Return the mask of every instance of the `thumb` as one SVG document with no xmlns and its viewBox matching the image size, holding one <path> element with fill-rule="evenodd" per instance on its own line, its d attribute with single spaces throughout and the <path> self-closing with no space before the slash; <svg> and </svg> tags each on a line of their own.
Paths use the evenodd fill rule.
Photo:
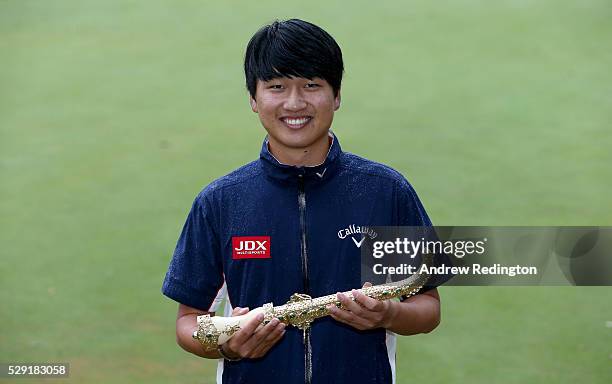
<svg viewBox="0 0 612 384">
<path fill-rule="evenodd" d="M 371 286 L 373 285 L 369 282 L 365 282 L 362 288 L 372 287 Z"/>
</svg>

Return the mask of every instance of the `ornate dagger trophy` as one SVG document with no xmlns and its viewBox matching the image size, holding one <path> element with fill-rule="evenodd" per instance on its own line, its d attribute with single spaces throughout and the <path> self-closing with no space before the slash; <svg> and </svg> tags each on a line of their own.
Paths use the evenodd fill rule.
<svg viewBox="0 0 612 384">
<path fill-rule="evenodd" d="M 266 324 L 276 317 L 279 321 L 303 330 L 307 329 L 315 319 L 329 315 L 326 307 L 331 304 L 343 308 L 335 294 L 314 298 L 304 294 L 294 293 L 286 304 L 274 307 L 271 302 L 250 311 L 245 315 L 230 317 L 203 315 L 197 317 L 198 328 L 193 334 L 193 338 L 199 340 L 204 347 L 211 350 L 224 343 L 228 340 L 250 320 L 260 313 L 264 314 L 263 324 Z M 411 296 L 417 294 L 430 277 L 424 273 L 418 273 L 400 281 L 382 284 L 359 289 L 366 296 L 380 300 L 384 300 L 402 296 Z M 432 259 L 432 255 L 423 255 L 423 264 L 429 265 Z M 344 293 L 350 300 L 355 300 L 351 292 Z"/>
</svg>

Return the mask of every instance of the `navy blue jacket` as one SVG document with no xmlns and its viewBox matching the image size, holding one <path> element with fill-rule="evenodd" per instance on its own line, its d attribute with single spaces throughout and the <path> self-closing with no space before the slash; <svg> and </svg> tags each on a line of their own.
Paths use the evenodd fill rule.
<svg viewBox="0 0 612 384">
<path fill-rule="evenodd" d="M 342 151 L 338 139 L 334 138 L 325 162 L 316 167 L 297 167 L 280 164 L 268 151 L 267 140 L 263 143 L 260 158 L 211 183 L 196 197 L 181 234 L 163 284 L 163 293 L 177 302 L 207 311 L 216 311 L 221 293 L 226 291 L 230 306 L 226 304 L 226 314 L 235 306 L 255 308 L 271 302 L 277 305 L 286 303 L 293 293 L 306 293 L 315 297 L 360 287 L 360 251 L 356 244 L 360 237 L 345 235 L 352 226 L 430 226 L 430 221 L 414 190 L 402 175 L 389 167 Z M 326 317 L 316 320 L 311 327 L 309 347 L 303 342 L 303 332 L 293 327 L 288 327 L 285 336 L 262 358 L 235 362 L 221 361 L 219 367 L 223 383 L 323 383 L 391 383 L 395 357 L 394 342 L 384 329 L 360 331 Z M 269 237 L 262 255 L 242 257 L 236 255 L 237 238 L 248 236 L 262 239 Z M 309 364 L 313 376 L 305 374 Z"/>
</svg>

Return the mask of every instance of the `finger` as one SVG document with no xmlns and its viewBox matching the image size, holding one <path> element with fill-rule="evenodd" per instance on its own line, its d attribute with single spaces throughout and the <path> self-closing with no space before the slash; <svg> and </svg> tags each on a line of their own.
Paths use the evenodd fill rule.
<svg viewBox="0 0 612 384">
<path fill-rule="evenodd" d="M 254 333 L 257 329 L 264 319 L 264 315 L 261 313 L 259 313 L 252 319 L 248 321 L 242 329 L 244 333 L 250 335 Z"/>
<path fill-rule="evenodd" d="M 264 318 L 263 314 L 259 313 L 252 319 L 247 322 L 229 341 L 233 347 L 237 347 L 243 344 L 247 340 L 252 337 L 253 334 L 257 328 L 262 322 Z"/>
<path fill-rule="evenodd" d="M 328 308 L 331 317 L 337 321 L 341 322 L 358 329 L 362 330 L 368 328 L 366 323 L 364 319 L 360 318 L 352 313 L 347 311 L 336 308 L 332 306 Z"/>
<path fill-rule="evenodd" d="M 344 309 L 352 312 L 359 316 L 363 311 L 363 310 L 360 305 L 356 303 L 352 300 L 342 293 L 337 293 L 337 297 L 340 302 L 344 308 Z"/>
<path fill-rule="evenodd" d="M 286 331 L 285 328 L 285 324 L 279 323 L 269 335 L 262 341 L 258 347 L 256 347 L 252 353 L 256 357 L 260 357 L 265 355 L 268 351 L 270 349 L 283 337 Z"/>
<path fill-rule="evenodd" d="M 263 340 L 264 337 L 265 339 L 265 334 L 274 330 L 274 328 L 280 324 L 280 321 L 276 318 L 272 318 L 269 322 L 262 327 L 261 327 L 254 332 L 254 335 L 256 335 Z"/>
<path fill-rule="evenodd" d="M 248 339 L 244 341 L 243 345 L 244 349 L 251 352 L 258 348 L 260 344 L 276 327 L 279 323 L 278 319 L 274 318 L 266 325 L 262 327 L 253 333 Z"/>
<path fill-rule="evenodd" d="M 365 282 L 362 288 L 365 288 L 373 286 L 371 285 L 373 284 L 369 282 Z"/>
<path fill-rule="evenodd" d="M 286 325 L 282 323 L 279 322 L 272 330 L 262 341 L 264 343 L 270 342 L 271 341 L 278 337 L 285 329 Z"/>
<path fill-rule="evenodd" d="M 268 348 L 268 343 L 276 337 L 277 328 L 281 325 L 276 318 L 271 321 L 265 326 L 256 331 L 250 339 L 245 342 L 244 347 L 246 349 L 249 351 L 247 356 L 253 358 L 259 357 L 264 355 Z M 284 330 L 284 323 L 283 328 Z"/>
<path fill-rule="evenodd" d="M 245 314 L 249 312 L 249 308 L 247 307 L 237 307 L 233 308 L 231 316 L 237 316 Z"/>
<path fill-rule="evenodd" d="M 384 309 L 384 304 L 379 300 L 374 299 L 367 296 L 361 292 L 353 289 L 352 293 L 354 298 L 355 298 L 355 302 L 362 306 L 371 311 L 380 311 Z"/>
</svg>

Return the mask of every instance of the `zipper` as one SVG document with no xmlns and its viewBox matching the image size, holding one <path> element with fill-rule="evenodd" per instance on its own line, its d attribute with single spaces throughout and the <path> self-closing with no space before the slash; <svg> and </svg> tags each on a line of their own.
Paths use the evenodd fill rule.
<svg viewBox="0 0 612 384">
<path fill-rule="evenodd" d="M 308 267 L 308 261 L 305 213 L 306 207 L 306 200 L 304 182 L 304 177 L 301 173 L 298 177 L 298 203 L 300 219 L 300 233 L 301 255 L 302 268 L 303 286 L 303 292 L 308 295 L 310 294 Z M 305 384 L 311 384 L 312 380 L 312 353 L 310 337 L 311 336 L 310 327 L 304 330 L 303 340 L 305 349 L 304 355 L 305 369 Z"/>
</svg>

